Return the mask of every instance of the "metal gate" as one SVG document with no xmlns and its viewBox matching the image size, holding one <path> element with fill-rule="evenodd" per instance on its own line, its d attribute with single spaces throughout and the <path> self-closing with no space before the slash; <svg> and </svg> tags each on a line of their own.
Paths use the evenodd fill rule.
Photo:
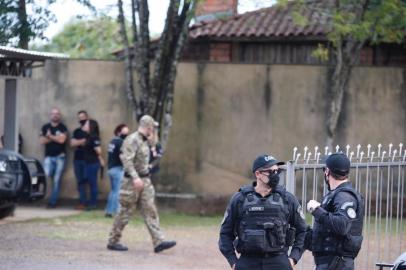
<svg viewBox="0 0 406 270">
<path fill-rule="evenodd" d="M 302 204 L 308 224 L 313 224 L 313 217 L 307 211 L 305 205 L 309 200 L 314 199 L 320 202 L 323 196 L 327 192 L 322 170 L 324 166 L 324 157 L 332 152 L 344 152 L 351 161 L 351 169 L 349 179 L 357 190 L 363 195 L 365 200 L 364 239 L 360 253 L 356 260 L 356 269 L 376 269 L 375 262 L 393 262 L 406 248 L 405 235 L 406 231 L 405 214 L 405 191 L 406 151 L 401 144 L 394 146 L 390 143 L 386 148 L 379 144 L 376 148 L 368 144 L 364 150 L 359 145 L 352 149 L 348 144 L 344 149 L 337 146 L 332 151 L 326 147 L 322 149 L 316 146 L 312 149 L 305 147 L 302 152 L 295 147 L 293 151 L 293 159 L 286 163 L 284 177 L 286 188 L 296 196 Z M 310 257 L 307 253 L 304 262 L 299 265 L 299 269 L 310 269 Z"/>
</svg>

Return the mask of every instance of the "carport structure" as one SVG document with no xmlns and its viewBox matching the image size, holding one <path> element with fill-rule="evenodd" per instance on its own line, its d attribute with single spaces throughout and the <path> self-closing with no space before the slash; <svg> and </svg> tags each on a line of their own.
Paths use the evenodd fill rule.
<svg viewBox="0 0 406 270">
<path fill-rule="evenodd" d="M 5 87 L 4 110 L 5 119 L 4 120 L 4 148 L 13 151 L 17 152 L 18 146 L 18 112 L 17 108 L 18 102 L 18 88 L 17 86 L 19 78 L 30 78 L 32 74 L 32 68 L 43 67 L 46 60 L 55 59 L 67 59 L 68 55 L 56 53 L 39 52 L 20 49 L 10 47 L 0 46 L 0 76 L 5 78 Z"/>
</svg>

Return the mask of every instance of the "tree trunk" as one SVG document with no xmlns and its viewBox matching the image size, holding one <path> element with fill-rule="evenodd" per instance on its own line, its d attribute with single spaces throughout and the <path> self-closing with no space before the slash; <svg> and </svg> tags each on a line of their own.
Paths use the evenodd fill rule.
<svg viewBox="0 0 406 270">
<path fill-rule="evenodd" d="M 136 70 L 138 75 L 139 91 L 140 96 L 138 104 L 135 98 L 129 97 L 135 101 L 135 106 L 138 105 L 140 116 L 143 114 L 149 114 L 153 116 L 155 120 L 163 125 L 160 136 L 162 136 L 161 144 L 165 146 L 167 142 L 172 122 L 172 112 L 174 96 L 174 84 L 176 76 L 177 65 L 187 38 L 188 29 L 194 8 L 195 0 L 170 0 L 164 29 L 161 35 L 155 58 L 153 78 L 150 80 L 150 44 L 148 23 L 149 17 L 148 0 L 131 0 L 132 10 L 132 27 L 134 39 L 134 56 Z M 128 90 L 133 88 L 132 81 L 129 76 L 132 71 L 128 42 L 128 39 L 124 31 L 125 27 L 124 17 L 122 9 L 122 0 L 119 0 L 119 18 L 125 50 L 125 61 L 127 82 L 127 93 L 134 92 Z M 182 2 L 182 8 L 180 8 Z"/>
<path fill-rule="evenodd" d="M 161 144 L 164 150 L 169 138 L 169 132 L 171 128 L 172 124 L 172 113 L 174 98 L 174 85 L 176 77 L 177 71 L 177 64 L 179 60 L 188 36 L 188 28 L 189 22 L 184 23 L 182 31 L 178 41 L 178 45 L 176 50 L 174 59 L 172 62 L 171 70 L 168 76 L 169 81 L 167 86 L 168 88 L 168 92 L 166 96 L 165 112 L 163 118 L 163 128 L 161 132 L 162 136 Z"/>
<path fill-rule="evenodd" d="M 330 91 L 327 124 L 327 134 L 326 145 L 333 151 L 333 144 L 339 119 L 341 115 L 343 103 L 344 95 L 348 90 L 349 82 L 353 65 L 358 63 L 360 53 L 366 41 L 357 41 L 353 36 L 349 35 L 337 41 L 336 42 L 336 63 L 333 75 L 329 84 L 331 86 Z M 335 2 L 335 7 L 337 10 L 350 8 L 354 10 L 355 17 L 353 23 L 360 23 L 364 18 L 369 2 L 369 0 L 365 0 L 348 6 L 341 6 L 342 3 L 338 1 Z"/>
<path fill-rule="evenodd" d="M 126 89 L 127 97 L 131 103 L 133 107 L 133 111 L 137 120 L 142 112 L 140 112 L 137 100 L 134 94 L 133 73 L 133 68 L 130 51 L 128 38 L 126 30 L 124 14 L 123 9 L 123 5 L 122 0 L 118 0 L 118 8 L 119 10 L 118 21 L 120 25 L 120 33 L 124 47 L 124 57 L 125 71 Z"/>
<path fill-rule="evenodd" d="M 154 105 L 154 111 L 153 116 L 161 123 L 163 116 L 168 96 L 173 100 L 173 93 L 174 83 L 176 76 L 176 68 L 182 52 L 186 39 L 188 31 L 188 27 L 191 18 L 190 13 L 193 13 L 194 7 L 193 3 L 187 2 L 183 3 L 181 14 L 178 13 L 180 1 L 178 0 L 172 2 L 168 10 L 166 25 L 165 27 L 167 36 L 162 39 L 162 44 L 161 49 L 157 55 L 156 62 L 156 66 L 154 76 L 154 94 L 158 97 Z"/>
<path fill-rule="evenodd" d="M 26 6 L 26 1 L 24 0 L 18 0 L 18 17 L 20 25 L 19 38 L 19 40 L 18 47 L 24 49 L 28 49 L 28 44 L 30 36 L 30 27 L 28 23 L 27 17 Z"/>
<path fill-rule="evenodd" d="M 339 119 L 342 111 L 344 95 L 348 90 L 349 82 L 353 65 L 358 63 L 360 53 L 365 41 L 355 41 L 349 37 L 345 42 L 341 41 L 338 42 L 336 51 L 337 55 L 337 61 L 331 81 L 330 98 L 327 123 L 327 135 L 326 146 L 333 150 L 333 144 Z"/>
<path fill-rule="evenodd" d="M 141 97 L 140 107 L 143 114 L 147 114 L 150 110 L 149 106 L 150 92 L 150 43 L 149 28 L 148 24 L 149 20 L 149 9 L 147 0 L 136 0 L 137 4 L 139 20 L 139 30 L 136 43 L 137 49 L 137 55 L 136 62 L 139 62 L 138 67 L 139 82 Z"/>
</svg>

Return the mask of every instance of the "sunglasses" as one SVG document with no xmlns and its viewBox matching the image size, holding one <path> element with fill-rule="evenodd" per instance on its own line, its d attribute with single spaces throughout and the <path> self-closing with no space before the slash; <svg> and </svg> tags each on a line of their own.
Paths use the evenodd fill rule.
<svg viewBox="0 0 406 270">
<path fill-rule="evenodd" d="M 280 174 L 282 171 L 282 169 L 279 169 L 279 168 L 275 170 L 268 170 L 270 169 L 266 170 L 259 170 L 260 173 L 268 173 L 269 175 Z"/>
</svg>

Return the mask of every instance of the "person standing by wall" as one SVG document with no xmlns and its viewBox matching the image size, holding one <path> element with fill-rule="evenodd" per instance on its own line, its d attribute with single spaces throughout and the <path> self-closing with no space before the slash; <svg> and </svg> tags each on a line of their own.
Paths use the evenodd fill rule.
<svg viewBox="0 0 406 270">
<path fill-rule="evenodd" d="M 87 112 L 84 110 L 82 110 L 77 113 L 77 115 L 80 127 L 76 128 L 73 133 L 73 135 L 70 141 L 70 146 L 74 149 L 74 156 L 73 160 L 74 172 L 77 182 L 77 188 L 79 195 L 79 204 L 74 208 L 81 210 L 85 209 L 86 201 L 87 200 L 86 195 L 86 190 L 85 167 L 86 164 L 84 158 L 84 146 L 86 142 L 87 133 L 83 129 L 83 127 L 89 118 Z"/>
<path fill-rule="evenodd" d="M 109 194 L 105 211 L 105 217 L 111 217 L 117 213 L 119 205 L 119 197 L 120 183 L 123 176 L 123 165 L 121 161 L 119 156 L 121 152 L 121 148 L 123 141 L 127 136 L 129 132 L 128 126 L 124 124 L 120 124 L 115 128 L 114 133 L 115 137 L 111 141 L 108 146 L 108 173 L 110 180 L 111 186 L 111 190 Z"/>
<path fill-rule="evenodd" d="M 87 134 L 86 142 L 84 146 L 84 154 L 85 168 L 84 172 L 85 176 L 85 182 L 89 183 L 90 189 L 90 198 L 87 203 L 86 208 L 88 210 L 92 210 L 96 209 L 97 204 L 98 192 L 98 173 L 99 169 L 105 165 L 101 153 L 102 155 L 100 136 L 99 127 L 97 121 L 90 119 L 86 121 L 83 129 Z"/>
<path fill-rule="evenodd" d="M 40 143 L 45 145 L 45 151 L 44 168 L 46 175 L 52 179 L 52 191 L 47 206 L 49 208 L 55 208 L 59 197 L 62 176 L 65 165 L 66 153 L 66 141 L 68 137 L 68 130 L 61 120 L 61 111 L 57 108 L 52 108 L 50 114 L 50 122 L 42 126 L 40 137 Z"/>
</svg>

